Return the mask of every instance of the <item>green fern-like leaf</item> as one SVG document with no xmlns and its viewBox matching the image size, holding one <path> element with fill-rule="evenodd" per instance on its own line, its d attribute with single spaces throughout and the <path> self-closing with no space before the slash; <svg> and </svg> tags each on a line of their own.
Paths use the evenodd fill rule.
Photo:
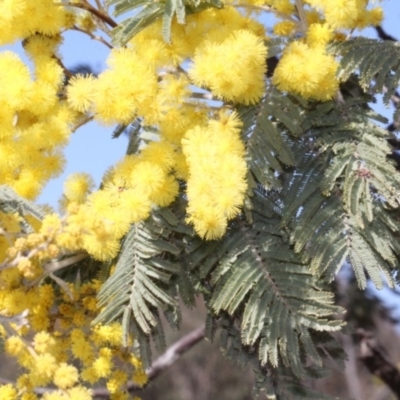
<svg viewBox="0 0 400 400">
<path fill-rule="evenodd" d="M 281 229 L 279 218 L 271 218 L 271 211 L 263 198 L 257 195 L 253 199 L 253 223 L 249 225 L 243 221 L 238 221 L 231 227 L 228 235 L 214 247 L 212 252 L 204 258 L 199 258 L 199 266 L 192 265 L 193 271 L 199 273 L 202 279 L 208 279 L 212 286 L 210 301 L 213 312 L 218 315 L 225 312 L 240 319 L 242 343 L 247 346 L 259 345 L 259 358 L 262 365 L 270 364 L 275 368 L 282 362 L 298 376 L 303 375 L 303 366 L 299 359 L 299 347 L 308 345 L 309 355 L 317 363 L 322 363 L 318 354 L 309 338 L 309 329 L 334 331 L 341 327 L 340 321 L 330 319 L 331 315 L 336 313 L 340 310 L 333 305 L 332 295 L 317 286 L 308 268 L 291 249 L 288 241 Z M 205 253 L 212 245 L 204 244 L 205 250 L 200 247 L 193 253 L 200 252 Z"/>
<path fill-rule="evenodd" d="M 361 37 L 357 37 L 331 47 L 333 53 L 341 56 L 341 66 L 339 74 L 340 79 L 347 80 L 351 74 L 356 72 L 359 74 L 361 87 L 374 93 L 384 93 L 383 100 L 386 105 L 389 104 L 391 98 L 399 86 L 400 78 L 400 46 L 398 42 L 388 41 L 379 41 L 372 39 Z M 395 117 L 398 118 L 398 111 L 395 111 Z"/>
<path fill-rule="evenodd" d="M 301 134 L 302 111 L 298 104 L 291 98 L 282 96 L 275 90 L 271 88 L 266 96 L 259 105 L 246 107 L 242 106 L 238 108 L 239 115 L 244 124 L 243 133 L 243 138 L 246 143 L 249 156 L 249 167 L 254 178 L 266 188 L 279 188 L 281 184 L 276 173 L 282 172 L 283 166 L 293 166 L 295 163 L 291 148 L 287 145 L 290 140 L 288 135 L 297 136 Z"/>
<path fill-rule="evenodd" d="M 168 288 L 172 275 L 178 272 L 177 266 L 167 260 L 160 258 L 161 253 L 176 254 L 180 251 L 162 237 L 162 229 L 151 219 L 145 222 L 133 225 L 124 240 L 120 254 L 113 274 L 104 284 L 99 294 L 99 305 L 105 306 L 95 322 L 110 322 L 124 314 L 126 319 L 127 308 L 132 313 L 133 317 L 140 328 L 145 334 L 150 334 L 157 323 L 157 307 L 176 307 L 175 299 L 168 293 Z"/>
<path fill-rule="evenodd" d="M 250 366 L 253 371 L 254 377 L 254 383 L 253 392 L 255 397 L 261 393 L 265 393 L 267 398 L 276 398 L 282 400 L 309 399 L 334 400 L 332 397 L 322 395 L 307 387 L 293 372 L 290 368 L 284 366 L 282 361 L 280 366 L 276 368 L 272 367 L 270 364 L 262 365 L 258 357 L 256 348 L 247 346 L 242 343 L 240 330 L 237 328 L 236 321 L 231 319 L 228 315 L 223 314 L 218 317 L 218 322 L 214 319 L 213 325 L 220 329 L 220 346 L 225 356 L 241 366 Z M 344 361 L 346 357 L 339 345 L 329 334 L 318 332 L 312 332 L 309 340 L 316 344 L 315 350 L 321 358 L 326 359 L 328 355 L 338 361 L 341 367 L 344 368 Z M 304 365 L 302 371 L 305 378 L 315 379 L 327 376 L 330 370 L 324 366 L 319 366 L 305 365 L 307 349 L 301 345 L 298 352 L 294 352 L 290 357 L 299 355 Z M 294 342 L 298 342 L 296 337 Z"/>
</svg>

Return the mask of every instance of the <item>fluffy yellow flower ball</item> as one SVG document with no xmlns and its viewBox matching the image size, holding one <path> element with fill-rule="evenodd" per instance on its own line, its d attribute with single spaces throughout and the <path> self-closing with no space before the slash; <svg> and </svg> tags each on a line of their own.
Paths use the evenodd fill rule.
<svg viewBox="0 0 400 400">
<path fill-rule="evenodd" d="M 228 101 L 246 104 L 254 104 L 260 99 L 264 91 L 264 75 L 266 71 L 266 61 L 267 49 L 262 40 L 252 32 L 245 30 L 236 30 L 221 43 L 214 41 L 208 41 L 196 51 L 195 57 L 193 59 L 193 65 L 189 72 L 190 77 L 195 85 L 209 88 L 213 94 Z"/>
<path fill-rule="evenodd" d="M 338 81 L 336 74 L 338 64 L 334 58 L 326 53 L 323 47 L 311 47 L 304 43 L 296 41 L 290 44 L 286 49 L 274 73 L 273 82 L 280 90 L 298 94 L 307 99 L 312 99 L 322 101 L 327 101 L 333 98 L 338 89 Z"/>
</svg>

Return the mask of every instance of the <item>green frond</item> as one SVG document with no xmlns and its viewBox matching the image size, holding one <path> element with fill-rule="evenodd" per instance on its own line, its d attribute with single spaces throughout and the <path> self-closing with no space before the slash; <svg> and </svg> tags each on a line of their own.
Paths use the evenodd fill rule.
<svg viewBox="0 0 400 400">
<path fill-rule="evenodd" d="M 292 218 L 297 214 L 301 206 L 309 199 L 314 196 L 314 193 L 320 191 L 319 186 L 323 179 L 323 175 L 327 165 L 317 158 L 313 152 L 307 151 L 302 154 L 299 151 L 298 156 L 301 159 L 295 173 L 288 176 L 286 184 L 282 194 L 285 200 L 283 210 L 282 225 L 287 225 Z"/>
<path fill-rule="evenodd" d="M 398 88 L 400 76 L 397 73 L 397 78 L 394 80 L 392 74 L 399 70 L 400 62 L 400 46 L 397 42 L 387 41 L 379 41 L 372 39 L 361 37 L 357 37 L 350 40 L 343 42 L 332 47 L 333 52 L 342 56 L 341 63 L 340 78 L 346 80 L 352 73 L 357 71 L 360 76 L 360 84 L 365 89 L 370 89 L 371 82 L 375 82 L 373 88 L 374 92 L 382 92 L 384 85 L 391 94 Z"/>
<path fill-rule="evenodd" d="M 161 3 L 150 3 L 146 2 L 146 3 L 133 17 L 126 19 L 120 23 L 117 27 L 113 29 L 112 34 L 112 41 L 113 45 L 118 46 L 123 46 L 138 33 L 142 30 L 156 21 L 162 17 L 164 13 Z"/>
<path fill-rule="evenodd" d="M 157 308 L 177 308 L 176 299 L 171 294 L 171 278 L 179 272 L 179 267 L 166 259 L 165 255 L 177 255 L 180 250 L 163 237 L 163 228 L 151 219 L 147 221 L 133 225 L 124 239 L 114 272 L 104 284 L 98 295 L 99 305 L 104 308 L 94 323 L 101 322 L 108 323 L 123 315 L 124 320 L 128 319 L 127 313 L 131 312 L 131 318 L 135 320 L 143 333 L 152 334 L 158 323 Z M 123 326 L 128 329 L 129 323 Z M 128 333 L 124 331 L 125 338 Z"/>
<path fill-rule="evenodd" d="M 218 326 L 221 331 L 221 348 L 226 357 L 243 367 L 247 365 L 252 368 L 254 376 L 254 384 L 253 391 L 254 397 L 264 392 L 267 398 L 285 400 L 310 399 L 333 400 L 331 396 L 324 396 L 307 387 L 293 372 L 292 368 L 295 364 L 301 377 L 313 379 L 324 377 L 328 375 L 329 369 L 324 366 L 327 355 L 332 356 L 339 362 L 345 359 L 345 355 L 339 344 L 329 335 L 325 333 L 315 332 L 299 341 L 298 334 L 289 328 L 280 340 L 279 346 L 289 347 L 294 351 L 285 353 L 284 357 L 280 358 L 280 367 L 274 368 L 270 364 L 262 365 L 260 361 L 262 354 L 269 351 L 267 341 L 263 341 L 257 350 L 247 346 L 242 343 L 240 331 L 234 320 L 223 314 L 218 319 L 214 319 L 212 325 Z M 318 366 L 305 363 L 306 355 L 323 362 Z M 315 343 L 313 350 L 302 343 Z M 343 362 L 340 366 L 344 368 Z M 285 365 L 289 363 L 290 367 Z"/>
<path fill-rule="evenodd" d="M 220 315 L 226 312 L 239 320 L 241 328 L 241 340 L 245 346 L 259 346 L 259 358 L 262 365 L 270 365 L 276 369 L 284 359 L 298 377 L 302 374 L 302 363 L 296 356 L 301 346 L 307 345 L 311 353 L 311 344 L 304 339 L 310 337 L 309 329 L 325 331 L 338 330 L 342 323 L 338 320 L 330 320 L 331 316 L 340 311 L 333 303 L 333 296 L 320 288 L 309 271 L 309 267 L 302 262 L 299 256 L 294 253 L 286 236 L 280 228 L 280 219 L 275 217 L 271 218 L 269 208 L 263 197 L 256 194 L 253 198 L 254 208 L 252 225 L 241 221 L 235 221 L 225 238 L 221 240 L 210 255 L 200 261 L 200 265 L 194 266 L 192 270 L 212 285 L 209 303 L 214 313 Z M 320 362 L 319 357 L 314 350 L 315 361 Z M 193 254 L 204 251 L 200 246 Z"/>
<path fill-rule="evenodd" d="M 303 119 L 303 112 L 297 101 L 293 98 L 283 96 L 275 89 L 271 87 L 268 91 L 266 96 L 260 104 L 255 106 L 240 106 L 237 110 L 240 118 L 244 124 L 243 133 L 243 139 L 246 144 L 248 155 L 248 161 L 251 172 L 257 181 L 266 188 L 279 188 L 281 184 L 275 172 L 282 172 L 283 166 L 291 166 L 295 165 L 295 160 L 290 145 L 290 135 L 294 137 L 299 136 L 302 132 L 301 123 Z"/>
<path fill-rule="evenodd" d="M 282 52 L 285 42 L 282 38 L 276 37 L 272 38 L 269 38 L 265 43 L 267 47 L 267 58 L 272 58 L 272 57 L 280 55 Z"/>
<path fill-rule="evenodd" d="M 21 218 L 21 223 L 20 221 L 22 232 L 29 233 L 33 232 L 33 228 L 26 218 L 29 214 L 40 221 L 44 218 L 45 213 L 39 206 L 32 202 L 23 198 L 15 193 L 13 189 L 6 185 L 0 185 L 0 210 L 6 213 L 17 213 Z"/>
</svg>

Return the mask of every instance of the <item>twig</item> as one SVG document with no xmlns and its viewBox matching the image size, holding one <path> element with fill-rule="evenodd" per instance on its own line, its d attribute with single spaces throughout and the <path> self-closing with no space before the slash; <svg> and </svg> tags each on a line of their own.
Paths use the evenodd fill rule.
<svg viewBox="0 0 400 400">
<path fill-rule="evenodd" d="M 147 369 L 146 373 L 148 377 L 148 382 L 152 381 L 180 358 L 185 352 L 189 350 L 195 345 L 204 339 L 205 335 L 205 326 L 203 325 L 184 336 L 167 349 L 167 351 L 153 362 L 152 366 Z M 106 388 L 93 389 L 93 396 L 101 398 L 109 398 L 111 394 Z M 130 393 L 138 390 L 142 390 L 144 388 L 137 385 L 133 382 L 129 382 L 127 385 L 127 389 Z"/>
<path fill-rule="evenodd" d="M 204 325 L 189 333 L 184 336 L 168 348 L 166 352 L 155 360 L 150 368 L 145 372 L 148 376 L 149 382 L 155 378 L 179 359 L 184 353 L 190 349 L 199 342 L 203 340 L 205 336 L 205 327 Z"/>
<path fill-rule="evenodd" d="M 78 31 L 87 35 L 93 40 L 99 41 L 110 49 L 113 49 L 113 46 L 103 38 L 101 36 L 95 35 L 92 33 L 88 31 L 82 29 L 76 26 L 74 26 L 70 29 Z"/>
<path fill-rule="evenodd" d="M 296 7 L 300 21 L 301 21 L 302 31 L 305 32 L 307 31 L 308 24 L 302 0 L 295 0 L 296 6 Z"/>
<path fill-rule="evenodd" d="M 93 120 L 94 119 L 94 115 L 92 115 L 84 119 L 73 128 L 71 132 L 72 133 L 76 132 L 80 127 Z"/>
<path fill-rule="evenodd" d="M 69 79 L 74 75 L 66 68 L 61 59 L 54 54 L 51 56 L 56 60 L 59 65 L 63 70 L 64 73 L 67 78 Z"/>
<path fill-rule="evenodd" d="M 221 100 L 215 97 L 210 93 L 192 92 L 190 95 L 191 98 L 202 99 L 206 100 L 221 101 Z"/>
<path fill-rule="evenodd" d="M 114 28 L 118 26 L 118 24 L 108 15 L 97 9 L 90 4 L 86 2 L 81 2 L 83 3 L 61 3 L 61 5 L 79 8 L 87 11 L 91 13 L 109 25 Z"/>
</svg>

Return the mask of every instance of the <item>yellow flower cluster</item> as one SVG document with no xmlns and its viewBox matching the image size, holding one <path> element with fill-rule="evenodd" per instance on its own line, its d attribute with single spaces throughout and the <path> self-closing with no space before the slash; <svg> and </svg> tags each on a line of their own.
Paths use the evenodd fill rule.
<svg viewBox="0 0 400 400">
<path fill-rule="evenodd" d="M 59 33 L 61 29 L 71 26 L 72 19 L 71 14 L 65 7 L 61 7 L 59 1 L 49 0 L 32 1 L 30 0 L 8 0 L 0 2 L 0 45 L 12 43 L 16 40 L 25 38 L 35 33 L 39 33 L 45 35 L 52 36 Z"/>
<path fill-rule="evenodd" d="M 45 54 L 39 58 L 35 58 L 35 80 L 31 79 L 29 69 L 16 54 L 7 51 L 0 54 L 0 184 L 7 184 L 15 189 L 17 193 L 29 199 L 34 199 L 40 192 L 43 186 L 49 179 L 58 175 L 62 170 L 64 163 L 64 158 L 61 150 L 67 143 L 73 122 L 76 120 L 76 113 L 69 109 L 64 103 L 59 101 L 58 94 L 63 78 L 63 72 L 56 60 Z"/>
<path fill-rule="evenodd" d="M 131 49 L 125 48 L 112 51 L 108 60 L 109 70 L 102 72 L 96 81 L 92 76 L 85 77 L 79 76 L 71 81 L 67 91 L 69 105 L 78 111 L 88 111 L 93 104 L 93 111 L 101 122 L 108 124 L 117 123 L 129 123 L 137 115 L 145 115 L 149 113 L 156 94 L 157 84 L 157 75 L 155 69 L 144 63 L 139 54 Z"/>
<path fill-rule="evenodd" d="M 138 222 L 147 218 L 153 206 L 167 206 L 176 198 L 179 188 L 178 182 L 172 173 L 175 163 L 175 149 L 170 143 L 163 141 L 150 143 L 139 156 L 127 156 L 107 173 L 103 183 L 103 189 L 89 194 L 90 180 L 86 175 L 78 174 L 70 177 L 66 182 L 65 201 L 68 213 L 62 222 L 57 216 L 50 216 L 43 221 L 41 232 L 46 235 L 48 231 L 55 232 L 54 239 L 57 246 L 68 249 L 72 251 L 85 250 L 94 258 L 100 260 L 110 260 L 118 254 L 120 240 L 127 232 L 132 223 Z"/>
<path fill-rule="evenodd" d="M 324 47 L 320 46 L 311 46 L 306 43 L 297 41 L 292 43 L 286 48 L 273 76 L 273 82 L 280 90 L 297 93 L 305 98 L 311 98 L 316 100 L 325 101 L 332 99 L 338 89 L 338 82 L 336 75 L 338 64 L 333 56 L 326 54 Z"/>
<path fill-rule="evenodd" d="M 290 0 L 270 0 L 266 2 L 275 13 L 278 20 L 273 30 L 276 35 L 283 36 L 292 36 L 296 34 L 301 34 L 303 38 L 288 44 L 276 69 L 272 81 L 280 90 L 298 94 L 305 98 L 321 101 L 327 101 L 334 97 L 338 89 L 339 83 L 336 76 L 338 64 L 334 57 L 326 53 L 326 45 L 341 33 L 340 29 L 363 29 L 368 26 L 381 24 L 383 16 L 382 7 L 376 7 L 368 10 L 368 0 L 304 0 L 300 5 L 301 11 L 294 7 L 294 2 Z"/>
<path fill-rule="evenodd" d="M 147 384 L 147 377 L 138 358 L 127 348 L 122 347 L 122 332 L 120 323 L 90 326 L 97 313 L 96 294 L 100 286 L 99 282 L 86 283 L 79 287 L 68 284 L 68 292 L 57 295 L 51 285 L 33 287 L 28 291 L 21 287 L 17 267 L 0 271 L 0 305 L 3 317 L 8 316 L 12 322 L 8 328 L 5 343 L 5 352 L 16 359 L 23 370 L 15 386 L 7 385 L 0 387 L 0 399 L 38 399 L 34 393 L 35 387 L 54 384 L 58 389 L 46 394 L 43 398 L 49 400 L 92 400 L 92 391 L 86 387 L 103 381 L 112 395 L 123 394 L 126 383 L 130 380 L 140 386 Z M 31 329 L 37 333 L 33 336 L 29 334 Z M 6 331 L 2 330 L 3 337 Z"/>
<path fill-rule="evenodd" d="M 260 100 L 264 91 L 264 75 L 266 71 L 265 59 L 266 61 L 267 50 L 261 39 L 249 31 L 243 30 L 239 30 L 234 32 L 221 42 L 208 42 L 198 49 L 193 60 L 193 68 L 188 72 L 193 81 L 197 86 L 210 88 L 211 92 L 218 97 L 228 101 L 247 104 L 253 104 Z"/>
<path fill-rule="evenodd" d="M 344 29 L 362 29 L 371 25 L 379 25 L 383 18 L 383 12 L 381 7 L 376 7 L 369 10 L 366 8 L 368 4 L 368 0 L 303 0 L 308 4 L 323 12 L 326 23 L 333 28 Z"/>
<path fill-rule="evenodd" d="M 237 215 L 243 202 L 247 186 L 246 179 L 247 168 L 244 159 L 245 149 L 240 137 L 241 122 L 235 113 L 228 114 L 221 111 L 218 119 L 209 121 L 208 126 L 198 126 L 188 131 L 183 140 L 183 151 L 188 161 L 189 173 L 187 184 L 187 191 L 189 203 L 188 212 L 188 221 L 192 223 L 199 235 L 207 239 L 219 239 L 225 232 L 228 220 Z"/>
</svg>

